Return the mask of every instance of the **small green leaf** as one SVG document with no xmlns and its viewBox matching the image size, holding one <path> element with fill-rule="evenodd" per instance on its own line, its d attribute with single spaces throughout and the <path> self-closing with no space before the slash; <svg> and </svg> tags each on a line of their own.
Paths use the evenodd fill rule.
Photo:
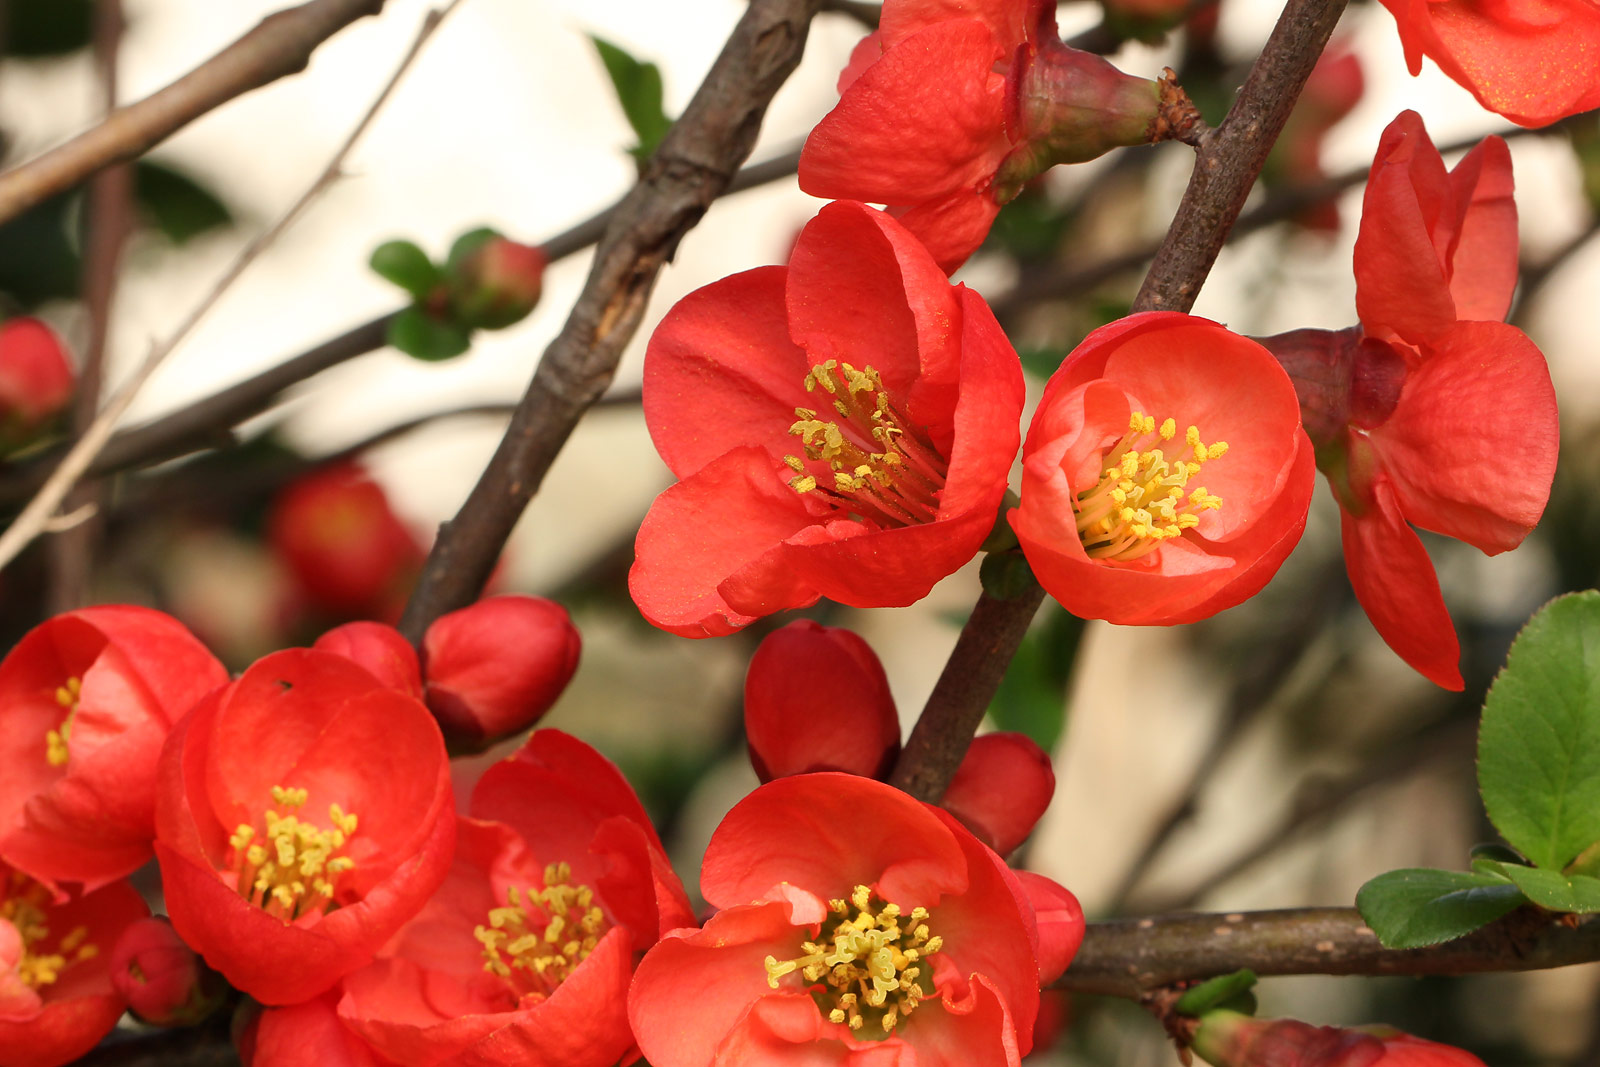
<svg viewBox="0 0 1600 1067">
<path fill-rule="evenodd" d="M 590 35 L 611 80 L 626 118 L 640 142 L 631 151 L 641 163 L 653 154 L 673 123 L 663 111 L 663 86 L 660 72 L 655 64 L 638 60 L 622 48 L 595 35 Z"/>
<path fill-rule="evenodd" d="M 1251 990 L 1257 982 L 1257 976 L 1250 969 L 1244 969 L 1212 978 L 1186 991 L 1173 1007 L 1178 1014 L 1197 1017 Z"/>
<path fill-rule="evenodd" d="M 446 267 L 449 272 L 454 273 L 468 256 L 486 242 L 502 236 L 498 231 L 488 227 L 480 227 L 461 234 L 453 243 L 446 260 Z"/>
<path fill-rule="evenodd" d="M 380 245 L 373 251 L 369 263 L 374 272 L 405 290 L 415 298 L 422 299 L 442 280 L 442 273 L 416 243 L 405 240 L 391 240 Z"/>
<path fill-rule="evenodd" d="M 1031 568 L 1020 552 L 1009 551 L 991 553 L 985 556 L 980 566 L 980 580 L 987 594 L 997 600 L 1013 599 L 1035 584 Z"/>
<path fill-rule="evenodd" d="M 460 355 L 470 347 L 470 333 L 457 324 L 437 319 L 415 306 L 399 313 L 388 327 L 387 338 L 389 344 L 412 357 L 425 361 L 441 361 Z"/>
<path fill-rule="evenodd" d="M 231 224 L 234 217 L 224 202 L 215 194 L 181 171 L 146 159 L 135 163 L 134 178 L 135 198 L 145 221 L 174 243 L 180 245 L 205 232 Z"/>
<path fill-rule="evenodd" d="M 1558 871 L 1600 838 L 1600 592 L 1590 591 L 1557 598 L 1536 614 L 1518 636 L 1483 708 L 1478 747 L 1478 783 L 1489 817 L 1507 841 L 1537 866 Z"/>
<path fill-rule="evenodd" d="M 1429 869 L 1404 869 L 1385 873 L 1367 882 L 1357 894 L 1356 905 L 1363 918 L 1386 948 L 1415 948 L 1453 940 L 1491 922 L 1525 902 L 1519 889 L 1493 874 L 1458 872 Z"/>
<path fill-rule="evenodd" d="M 1555 871 L 1513 864 L 1499 864 L 1498 871 L 1517 886 L 1529 900 L 1550 911 L 1586 914 L 1600 911 L 1600 879 L 1583 875 L 1564 875 Z"/>
</svg>

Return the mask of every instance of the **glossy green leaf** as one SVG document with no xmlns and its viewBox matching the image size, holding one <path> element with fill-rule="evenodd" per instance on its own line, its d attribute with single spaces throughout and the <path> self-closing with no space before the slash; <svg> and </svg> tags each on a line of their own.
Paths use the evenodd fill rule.
<svg viewBox="0 0 1600 1067">
<path fill-rule="evenodd" d="M 470 333 L 457 324 L 437 319 L 418 308 L 412 307 L 399 313 L 390 324 L 387 333 L 388 343 L 406 354 L 423 361 L 441 361 L 460 355 L 470 347 Z"/>
<path fill-rule="evenodd" d="M 374 272 L 405 290 L 418 300 L 426 297 L 442 278 L 442 273 L 421 248 L 408 240 L 391 240 L 378 246 L 371 255 L 369 263 Z"/>
<path fill-rule="evenodd" d="M 1383 945 L 1390 948 L 1414 948 L 1445 942 L 1464 935 L 1496 919 L 1526 901 L 1516 886 L 1492 874 L 1423 869 L 1404 869 L 1384 873 L 1366 883 L 1357 894 L 1356 907 Z"/>
<path fill-rule="evenodd" d="M 613 85 L 625 116 L 638 139 L 638 145 L 630 150 L 641 163 L 653 154 L 673 123 L 663 110 L 663 84 L 659 69 L 653 63 L 640 61 L 620 47 L 597 36 L 590 35 Z"/>
<path fill-rule="evenodd" d="M 1566 875 L 1556 871 L 1513 864 L 1499 864 L 1496 870 L 1519 888 L 1524 895 L 1535 904 L 1552 911 L 1583 914 L 1600 912 L 1600 879 L 1584 875 Z"/>
</svg>

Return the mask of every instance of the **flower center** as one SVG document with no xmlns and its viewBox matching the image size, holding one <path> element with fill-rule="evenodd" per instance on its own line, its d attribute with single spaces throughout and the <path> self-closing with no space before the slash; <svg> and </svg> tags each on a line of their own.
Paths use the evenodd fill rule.
<svg viewBox="0 0 1600 1067">
<path fill-rule="evenodd" d="M 797 970 L 811 986 L 812 995 L 828 1018 L 870 1038 L 890 1035 L 897 1025 L 909 1017 L 931 988 L 931 976 L 925 982 L 920 961 L 942 949 L 942 937 L 930 934 L 927 909 L 916 907 L 905 915 L 895 903 L 876 903 L 868 886 L 857 885 L 849 900 L 829 900 L 830 917 L 821 924 L 817 939 L 801 944 L 801 956 L 781 962 L 771 955 L 764 960 L 770 988 L 778 988 L 780 978 Z"/>
<path fill-rule="evenodd" d="M 50 766 L 59 767 L 66 765 L 70 757 L 69 744 L 74 717 L 78 709 L 81 696 L 82 683 L 79 677 L 70 677 L 55 692 L 55 700 L 65 711 L 65 715 L 58 729 L 48 730 L 46 737 L 47 749 L 46 756 Z"/>
<path fill-rule="evenodd" d="M 23 952 L 16 965 L 18 975 L 24 984 L 36 990 L 56 982 L 63 973 L 75 965 L 98 955 L 98 946 L 87 941 L 88 931 L 84 926 L 75 927 L 47 950 L 46 944 L 50 939 L 46 907 L 51 898 L 43 886 L 16 871 L 10 875 L 9 893 L 0 903 L 0 921 L 9 922 L 19 933 Z"/>
<path fill-rule="evenodd" d="M 801 438 L 806 459 L 791 454 L 783 460 L 796 474 L 787 484 L 801 494 L 816 493 L 845 511 L 887 527 L 914 525 L 935 520 L 948 471 L 946 462 L 887 396 L 879 373 L 870 365 L 859 371 L 850 364 L 829 360 L 809 370 L 804 382 L 807 392 L 827 392 L 840 421 L 822 420 L 817 410 L 798 408 L 790 433 Z"/>
<path fill-rule="evenodd" d="M 1199 474 L 1204 464 L 1225 454 L 1229 446 L 1224 442 L 1204 445 L 1195 426 L 1188 426 L 1185 437 L 1188 453 L 1168 460 L 1159 445 L 1176 437 L 1176 420 L 1168 418 L 1157 428 L 1154 417 L 1132 412 L 1127 433 L 1105 453 L 1116 460 L 1106 467 L 1096 487 L 1076 494 L 1076 525 L 1086 553 L 1093 559 L 1130 562 L 1155 550 L 1163 540 L 1179 537 L 1183 531 L 1198 526 L 1200 512 L 1220 509 L 1223 501 L 1200 486 L 1186 492 L 1189 480 Z"/>
<path fill-rule="evenodd" d="M 484 946 L 485 970 L 503 979 L 522 1002 L 546 998 L 591 954 L 608 927 L 590 886 L 571 884 L 571 866 L 563 862 L 546 866 L 543 890 L 508 888 L 508 906 L 490 909 L 488 926 L 476 926 L 475 937 Z"/>
<path fill-rule="evenodd" d="M 241 823 L 229 840 L 231 851 L 230 867 L 238 873 L 237 889 L 244 898 L 287 923 L 311 913 L 321 914 L 338 906 L 333 897 L 341 877 L 356 865 L 350 857 L 338 855 L 358 827 L 357 815 L 344 813 L 337 803 L 328 808 L 331 828 L 325 829 L 292 813 L 302 807 L 308 799 L 307 789 L 272 787 L 273 807 L 264 813 L 264 832 L 258 841 L 256 827 Z"/>
</svg>

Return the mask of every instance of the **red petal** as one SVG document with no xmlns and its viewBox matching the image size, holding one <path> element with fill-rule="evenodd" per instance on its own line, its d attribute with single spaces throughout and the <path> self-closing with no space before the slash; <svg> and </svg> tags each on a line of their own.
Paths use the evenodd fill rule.
<svg viewBox="0 0 1600 1067">
<path fill-rule="evenodd" d="M 1341 509 L 1341 528 L 1347 570 L 1355 593 L 1377 631 L 1397 654 L 1419 672 L 1443 688 L 1459 692 L 1465 687 L 1458 668 L 1459 646 L 1453 625 L 1443 602 L 1435 572 L 1421 541 L 1405 522 L 1389 483 L 1381 476 L 1374 484 L 1372 507 L 1359 517 Z"/>
<path fill-rule="evenodd" d="M 420 700 L 423 693 L 421 671 L 416 651 L 398 631 L 386 624 L 367 621 L 354 621 L 330 630 L 317 639 L 312 648 L 342 656 L 362 666 L 381 684 L 413 699 Z"/>
<path fill-rule="evenodd" d="M 1502 321 L 1508 311 L 1518 275 L 1518 231 L 1511 158 L 1505 143 L 1500 137 L 1488 137 L 1476 147 L 1451 171 L 1450 181 L 1462 219 L 1451 258 L 1450 288 L 1457 319 L 1472 321 Z"/>
<path fill-rule="evenodd" d="M 1081 944 L 1085 931 L 1084 913 L 1074 894 L 1048 877 L 1027 870 L 1017 870 L 1015 875 L 1025 891 L 1035 912 L 1040 941 L 1039 960 L 1039 981 L 1042 986 L 1054 983 L 1066 970 Z"/>
<path fill-rule="evenodd" d="M 1056 786 L 1050 756 L 1023 733 L 999 732 L 976 737 L 951 780 L 940 804 L 1000 854 L 1008 854 L 1024 841 L 1046 809 Z"/>
<path fill-rule="evenodd" d="M 938 197 L 924 200 L 897 212 L 896 216 L 903 226 L 921 240 L 940 267 L 948 273 L 953 273 L 984 243 L 1001 206 L 982 183 L 977 186 L 958 189 Z"/>
<path fill-rule="evenodd" d="M 896 0 L 886 6 L 880 20 L 880 32 L 889 43 L 896 43 L 926 27 L 955 19 L 977 19 L 987 26 L 1006 56 L 1024 39 L 1029 19 L 1037 17 L 1038 0 L 1029 0 L 1025 3 L 1018 0 Z"/>
<path fill-rule="evenodd" d="M 336 995 L 329 995 L 290 1006 L 264 1010 L 255 1024 L 253 1050 L 244 1060 L 248 1067 L 305 1067 L 310 1063 L 321 1067 L 384 1067 L 390 1063 L 343 1025 L 335 1011 Z"/>
<path fill-rule="evenodd" d="M 917 1051 L 916 1067 L 1016 1067 L 1020 1062 L 1020 1055 L 1031 1047 L 1031 1038 L 1025 1038 L 1020 1027 L 1014 1028 L 1012 1014 L 1004 997 L 983 974 L 971 976 L 969 997 L 958 1003 L 924 1004 L 903 1031 L 906 1042 Z M 1036 988 L 1032 999 L 1038 1001 Z"/>
<path fill-rule="evenodd" d="M 482 744 L 530 728 L 559 698 L 578 666 L 582 641 L 564 606 L 545 598 L 521 595 L 494 596 L 442 616 L 429 626 L 422 645 L 427 670 L 429 707 L 445 728 L 471 743 Z"/>
</svg>

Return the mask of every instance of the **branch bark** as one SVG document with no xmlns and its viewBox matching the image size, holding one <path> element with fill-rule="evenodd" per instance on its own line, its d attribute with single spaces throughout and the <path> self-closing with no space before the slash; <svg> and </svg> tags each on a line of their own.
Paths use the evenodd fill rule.
<svg viewBox="0 0 1600 1067">
<path fill-rule="evenodd" d="M 681 240 L 729 185 L 752 147 L 770 99 L 798 63 L 819 0 L 752 0 L 711 70 L 631 193 L 620 203 L 600 243 L 587 282 L 559 336 L 548 347 L 496 453 L 456 517 L 443 525 L 401 622 L 401 631 L 415 643 L 432 620 L 477 598 L 512 529 L 583 413 L 600 397 L 612 379 L 624 348 L 637 330 L 655 280 Z"/>
<path fill-rule="evenodd" d="M 1201 139 L 1190 185 L 1131 310 L 1189 310 L 1235 220 L 1268 153 L 1345 6 L 1347 0 L 1289 0 L 1222 125 Z M 985 594 L 970 617 L 896 765 L 891 782 L 921 799 L 935 803 L 942 795 L 1044 595 L 1037 587 L 1007 601 L 994 601 Z"/>
<path fill-rule="evenodd" d="M 76 185 L 106 166 L 138 157 L 198 117 L 243 94 L 304 69 L 316 48 L 346 25 L 382 10 L 384 0 L 314 0 L 270 15 L 242 37 L 186 75 L 147 98 L 114 111 L 105 120 L 62 145 L 0 175 L 0 224 L 9 220 L 51 196 Z"/>
</svg>

